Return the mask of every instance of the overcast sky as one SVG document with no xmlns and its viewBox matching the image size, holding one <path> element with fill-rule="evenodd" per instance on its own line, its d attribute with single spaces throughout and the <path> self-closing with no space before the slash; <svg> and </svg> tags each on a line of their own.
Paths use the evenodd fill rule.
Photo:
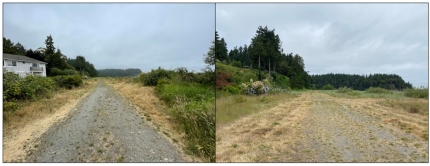
<svg viewBox="0 0 430 166">
<path fill-rule="evenodd" d="M 5 4 L 3 6 L 3 36 L 16 43 L 19 41 L 26 49 L 30 48 L 34 50 L 40 47 L 45 47 L 44 40 L 51 34 L 54 42 L 54 46 L 59 48 L 67 57 L 74 58 L 78 55 L 82 55 L 98 69 L 113 68 L 140 68 L 143 72 L 160 67 L 168 69 L 179 67 L 186 67 L 190 70 L 199 71 L 206 66 L 203 60 L 203 54 L 207 53 L 214 38 L 215 24 L 215 4 L 114 4 L 110 3 L 102 4 Z"/>
<path fill-rule="evenodd" d="M 409 81 L 413 86 L 428 85 L 428 3 L 403 4 L 351 4 L 336 4 L 332 3 L 320 4 L 224 4 L 218 3 L 216 7 L 216 29 L 221 37 L 225 39 L 229 50 L 237 46 L 249 45 L 259 25 L 266 26 L 270 29 L 275 29 L 275 33 L 279 35 L 283 43 L 282 47 L 285 53 L 299 54 L 304 60 L 306 69 L 311 74 L 341 73 L 354 74 L 386 73 L 400 75 L 405 81 Z"/>
</svg>

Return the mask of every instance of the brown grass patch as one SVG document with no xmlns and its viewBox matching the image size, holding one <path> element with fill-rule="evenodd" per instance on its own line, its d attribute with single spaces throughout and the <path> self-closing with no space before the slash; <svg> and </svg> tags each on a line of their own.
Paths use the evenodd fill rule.
<svg viewBox="0 0 430 166">
<path fill-rule="evenodd" d="M 261 129 L 256 129 L 251 133 L 259 135 L 264 135 L 268 132 L 272 130 L 272 128 L 259 128 Z"/>
<path fill-rule="evenodd" d="M 261 110 L 256 113 L 241 117 L 227 124 L 217 126 L 216 131 L 217 138 L 216 143 L 216 162 L 262 162 L 271 161 L 272 157 L 267 157 L 267 155 L 280 153 L 279 148 L 283 149 L 285 145 L 284 142 L 290 142 L 296 139 L 293 134 L 287 134 L 290 133 L 295 133 L 295 127 L 299 121 L 303 119 L 308 111 L 309 107 L 302 107 L 302 105 L 311 105 L 311 100 L 310 93 L 305 93 L 297 98 L 279 97 L 279 102 L 272 103 L 270 106 L 260 102 L 255 105 Z M 237 144 L 236 148 L 231 146 Z M 217 106 L 217 114 L 219 110 Z M 217 98 L 217 105 L 219 104 Z"/>
</svg>

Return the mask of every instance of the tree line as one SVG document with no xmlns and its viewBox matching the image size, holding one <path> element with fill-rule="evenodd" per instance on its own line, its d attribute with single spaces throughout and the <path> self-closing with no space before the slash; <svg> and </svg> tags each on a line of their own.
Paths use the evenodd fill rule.
<svg viewBox="0 0 430 166">
<path fill-rule="evenodd" d="M 100 77 L 101 76 L 118 77 L 126 77 L 130 76 L 132 77 L 137 76 L 143 72 L 139 69 L 130 68 L 128 69 L 101 69 L 97 70 Z"/>
<path fill-rule="evenodd" d="M 408 88 L 412 88 L 412 84 L 406 82 L 399 76 L 395 74 L 371 74 L 367 75 L 345 74 L 338 74 L 328 73 L 330 74 L 315 75 L 311 75 L 312 79 L 312 84 L 314 84 L 316 89 L 321 89 L 325 85 L 329 84 L 333 86 L 333 87 L 337 89 L 345 86 L 351 88 L 355 90 L 364 90 L 370 87 L 378 87 L 386 89 L 401 90 Z"/>
<path fill-rule="evenodd" d="M 68 61 L 74 59 L 68 59 L 66 55 L 63 54 L 59 48 L 55 48 L 52 36 L 50 34 L 45 41 L 46 46 L 45 48 L 41 47 L 33 51 L 31 48 L 27 50 L 20 42 L 15 43 L 10 40 L 3 37 L 3 53 L 6 53 L 18 55 L 22 55 L 38 60 L 43 61 L 48 63 L 46 67 L 48 77 L 49 76 L 53 76 L 64 70 L 75 70 L 79 72 L 85 73 L 87 75 L 91 77 L 97 77 L 97 71 L 91 63 L 87 62 L 83 56 L 77 56 L 76 60 L 80 61 L 77 63 L 69 63 Z"/>
<path fill-rule="evenodd" d="M 216 33 L 215 43 L 216 49 L 216 60 L 225 64 L 230 64 L 233 66 L 241 68 L 247 66 L 262 71 L 267 71 L 280 74 L 289 77 L 291 81 L 291 88 L 296 89 L 311 88 L 311 78 L 305 70 L 304 59 L 298 54 L 293 55 L 293 53 L 285 54 L 282 47 L 282 42 L 278 34 L 275 33 L 275 29 L 271 30 L 266 27 L 259 26 L 254 37 L 251 40 L 250 45 L 239 46 L 239 48 L 236 46 L 228 52 L 227 45 L 224 38 L 218 39 L 220 38 L 217 32 Z"/>
</svg>

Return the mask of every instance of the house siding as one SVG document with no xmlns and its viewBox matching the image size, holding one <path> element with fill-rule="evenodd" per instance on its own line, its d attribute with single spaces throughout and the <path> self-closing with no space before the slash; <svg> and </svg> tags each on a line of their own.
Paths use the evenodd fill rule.
<svg viewBox="0 0 430 166">
<path fill-rule="evenodd" d="M 12 60 L 4 60 L 4 62 L 5 66 L 3 66 L 6 70 L 15 72 L 16 73 L 20 75 L 18 76 L 25 77 L 27 73 L 30 74 L 34 74 L 42 76 L 46 76 L 46 68 L 45 64 L 40 64 L 40 67 L 43 67 L 43 71 L 41 72 L 32 72 L 30 69 L 31 66 L 32 68 L 32 62 L 25 62 L 25 63 L 21 61 L 17 61 L 17 66 L 7 66 L 7 62 L 5 61 L 14 61 Z"/>
</svg>

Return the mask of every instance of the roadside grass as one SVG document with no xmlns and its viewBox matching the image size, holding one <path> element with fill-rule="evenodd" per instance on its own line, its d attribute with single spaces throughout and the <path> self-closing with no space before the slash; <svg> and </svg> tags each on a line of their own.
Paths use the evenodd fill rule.
<svg viewBox="0 0 430 166">
<path fill-rule="evenodd" d="M 146 116 L 147 121 L 152 121 L 153 123 L 161 124 L 170 131 L 176 131 L 164 135 L 171 138 L 172 142 L 178 143 L 186 147 L 186 153 L 192 152 L 194 155 L 199 157 L 206 162 L 215 162 L 215 103 L 215 87 L 212 85 L 198 83 L 190 81 L 182 81 L 191 77 L 198 77 L 202 76 L 201 74 L 187 73 L 186 72 L 182 75 L 176 75 L 169 79 L 159 79 L 157 86 L 142 86 L 142 82 L 138 81 L 134 78 L 104 78 L 110 84 L 121 94 L 130 100 L 142 110 L 138 112 L 142 117 Z"/>
<path fill-rule="evenodd" d="M 327 94 L 333 97 L 342 98 L 364 98 L 381 99 L 385 98 L 394 99 L 413 99 L 411 98 L 406 96 L 401 93 L 371 93 L 363 91 L 355 91 L 357 90 L 347 92 L 345 93 L 339 93 L 338 90 L 316 90 L 319 91 L 319 92 Z"/>
<path fill-rule="evenodd" d="M 269 109 L 278 105 L 282 101 L 291 99 L 298 96 L 301 92 L 296 91 L 295 93 L 291 94 L 285 93 L 270 95 L 255 96 L 241 95 L 233 95 L 221 96 L 216 99 L 216 122 L 217 126 L 233 121 L 243 116 L 254 114 L 260 111 Z M 240 100 L 238 98 L 243 102 L 236 102 Z M 221 93 L 217 91 L 216 93 Z"/>
<path fill-rule="evenodd" d="M 28 124 L 32 121 L 51 115 L 57 111 L 60 108 L 67 104 L 70 100 L 77 99 L 90 90 L 98 82 L 94 79 L 88 79 L 90 80 L 85 80 L 82 86 L 76 88 L 72 88 L 72 90 L 67 90 L 63 88 L 45 95 L 41 99 L 37 100 L 18 100 L 17 103 L 22 106 L 22 107 L 13 112 L 3 112 L 3 124 L 4 134 L 7 135 L 11 132 L 11 130 Z"/>
<path fill-rule="evenodd" d="M 377 101 L 377 104 L 380 104 L 384 106 L 398 109 L 402 109 L 410 113 L 419 113 L 417 114 L 428 116 L 429 109 L 428 111 L 429 106 L 428 99 L 427 101 L 423 100 L 399 100 L 391 99 L 387 99 L 385 100 L 381 100 Z"/>
</svg>

